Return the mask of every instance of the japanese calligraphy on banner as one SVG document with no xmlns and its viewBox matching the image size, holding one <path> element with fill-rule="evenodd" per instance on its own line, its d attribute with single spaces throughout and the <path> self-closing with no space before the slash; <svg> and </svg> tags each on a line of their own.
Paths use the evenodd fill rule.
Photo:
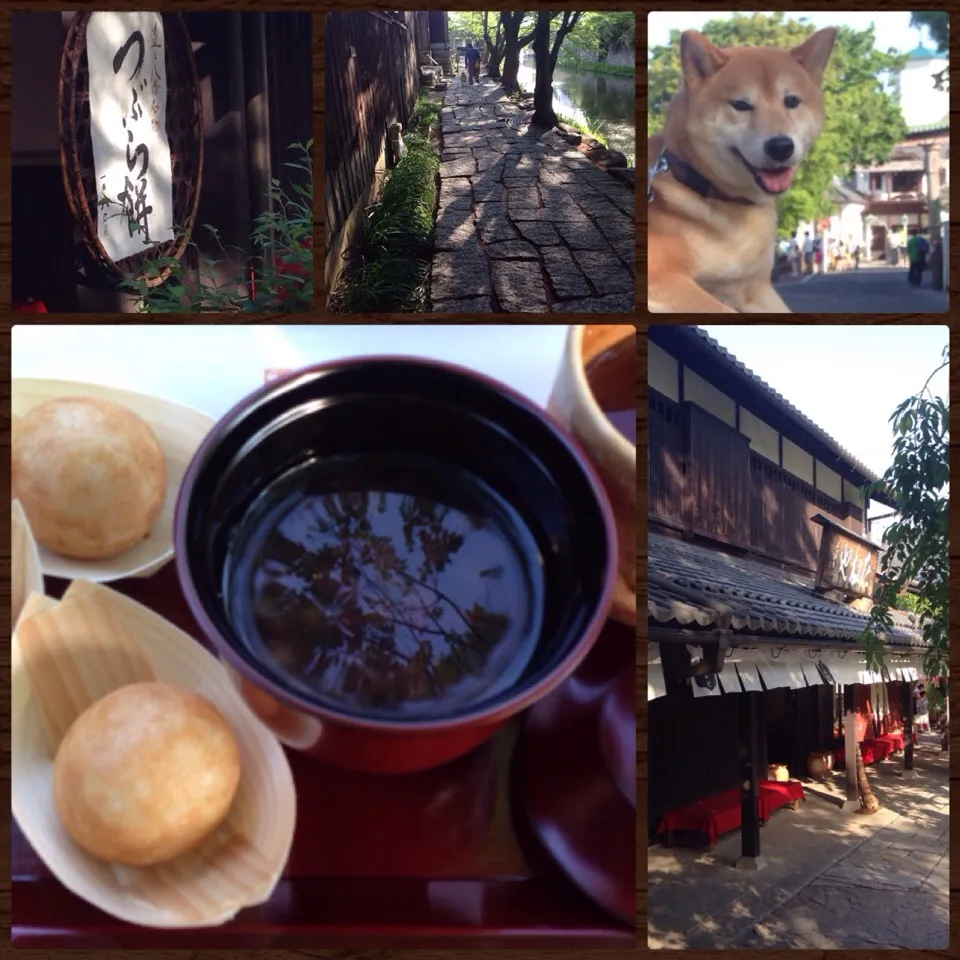
<svg viewBox="0 0 960 960">
<path fill-rule="evenodd" d="M 164 49 L 163 21 L 159 12 L 93 12 L 86 28 L 92 147 L 99 199 L 107 198 L 113 202 L 99 206 L 97 213 L 97 235 L 107 255 L 116 262 L 173 239 L 173 188 L 170 149 L 166 131 L 167 86 Z"/>
</svg>

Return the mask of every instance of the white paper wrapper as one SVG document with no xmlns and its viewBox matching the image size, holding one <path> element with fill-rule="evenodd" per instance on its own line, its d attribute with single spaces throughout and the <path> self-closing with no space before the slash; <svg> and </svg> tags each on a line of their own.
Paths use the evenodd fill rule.
<svg viewBox="0 0 960 960">
<path fill-rule="evenodd" d="M 27 598 L 34 593 L 42 594 L 44 589 L 43 576 L 38 551 L 27 520 L 18 500 L 12 500 L 11 546 L 11 604 L 12 626 L 16 625 Z"/>
<path fill-rule="evenodd" d="M 68 580 L 85 580 L 93 582 L 107 582 L 128 577 L 149 577 L 173 558 L 173 516 L 178 490 L 191 458 L 215 422 L 209 415 L 176 403 L 120 389 L 93 384 L 59 380 L 14 378 L 12 382 L 12 409 L 14 417 L 21 417 L 34 407 L 53 399 L 65 397 L 88 397 L 116 402 L 141 417 L 152 429 L 163 451 L 167 469 L 167 492 L 163 507 L 149 537 L 114 558 L 90 561 L 69 559 L 38 546 L 43 574 Z"/>
<path fill-rule="evenodd" d="M 268 901 L 290 854 L 296 818 L 296 797 L 291 771 L 281 745 L 245 705 L 220 663 L 194 640 L 138 603 L 101 585 L 74 582 L 59 603 L 35 593 L 28 600 L 12 640 L 11 810 L 27 839 L 53 874 L 75 894 L 117 918 L 140 925 L 168 928 L 214 926 L 227 921 L 241 909 Z M 87 707 L 121 685 L 156 679 L 175 683 L 199 693 L 215 705 L 233 729 L 241 752 L 242 775 L 235 801 L 224 824 L 200 846 L 163 865 L 135 868 L 110 865 L 89 855 L 69 838 L 55 810 L 52 787 L 53 763 L 60 741 L 71 724 Z"/>
</svg>

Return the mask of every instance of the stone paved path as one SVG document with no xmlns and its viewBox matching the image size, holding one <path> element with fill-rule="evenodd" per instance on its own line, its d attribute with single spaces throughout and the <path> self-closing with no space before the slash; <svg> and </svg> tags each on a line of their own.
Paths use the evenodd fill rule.
<svg viewBox="0 0 960 960">
<path fill-rule="evenodd" d="M 809 792 L 799 811 L 778 810 L 761 832 L 761 850 L 769 865 L 759 873 L 732 869 L 740 850 L 739 832 L 724 835 L 712 853 L 680 848 L 651 847 L 648 852 L 648 946 L 655 948 L 701 949 L 774 947 L 807 949 L 862 948 L 945 949 L 949 938 L 949 753 L 941 753 L 937 735 L 923 734 L 915 755 L 916 780 L 901 779 L 901 753 L 868 768 L 871 785 L 883 808 L 871 817 L 845 812 Z"/>
<path fill-rule="evenodd" d="M 470 87 L 457 80 L 447 89 L 442 110 L 443 155 L 431 284 L 432 309 L 436 312 L 584 312 L 589 313 L 632 312 L 634 308 L 634 192 L 591 162 L 553 130 L 536 139 L 527 129 L 527 114 L 491 79 Z"/>
</svg>

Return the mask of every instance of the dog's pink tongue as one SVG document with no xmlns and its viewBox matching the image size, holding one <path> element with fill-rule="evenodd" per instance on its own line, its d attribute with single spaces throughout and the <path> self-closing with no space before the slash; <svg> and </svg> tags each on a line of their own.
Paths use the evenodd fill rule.
<svg viewBox="0 0 960 960">
<path fill-rule="evenodd" d="M 788 189 L 792 182 L 795 168 L 791 167 L 775 170 L 759 170 L 758 174 L 765 188 L 772 193 L 777 193 L 782 192 Z"/>
</svg>

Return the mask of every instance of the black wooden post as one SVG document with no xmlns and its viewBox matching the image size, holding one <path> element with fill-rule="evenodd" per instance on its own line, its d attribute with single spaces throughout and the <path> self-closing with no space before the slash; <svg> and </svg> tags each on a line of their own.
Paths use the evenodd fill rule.
<svg viewBox="0 0 960 960">
<path fill-rule="evenodd" d="M 914 706 L 913 696 L 914 686 L 913 681 L 903 681 L 902 685 L 904 734 L 904 760 L 903 773 L 905 777 L 911 777 L 915 775 L 913 760 L 913 728 Z"/>
<path fill-rule="evenodd" d="M 787 690 L 787 715 L 789 752 L 788 769 L 793 777 L 802 777 L 806 771 L 806 763 L 803 753 L 800 714 L 800 699 L 798 690 L 791 688 Z"/>
<path fill-rule="evenodd" d="M 854 689 L 853 684 L 843 684 L 843 691 L 845 768 L 846 772 L 846 799 L 842 805 L 841 809 L 848 810 L 859 808 L 859 792 L 857 774 L 857 754 L 859 750 L 856 733 L 856 723 Z"/>
<path fill-rule="evenodd" d="M 741 856 L 737 863 L 737 868 L 758 870 L 764 868 L 765 862 L 760 853 L 760 827 L 757 804 L 760 755 L 760 691 L 750 691 L 740 695 L 738 704 L 739 736 L 741 823 Z"/>
</svg>

